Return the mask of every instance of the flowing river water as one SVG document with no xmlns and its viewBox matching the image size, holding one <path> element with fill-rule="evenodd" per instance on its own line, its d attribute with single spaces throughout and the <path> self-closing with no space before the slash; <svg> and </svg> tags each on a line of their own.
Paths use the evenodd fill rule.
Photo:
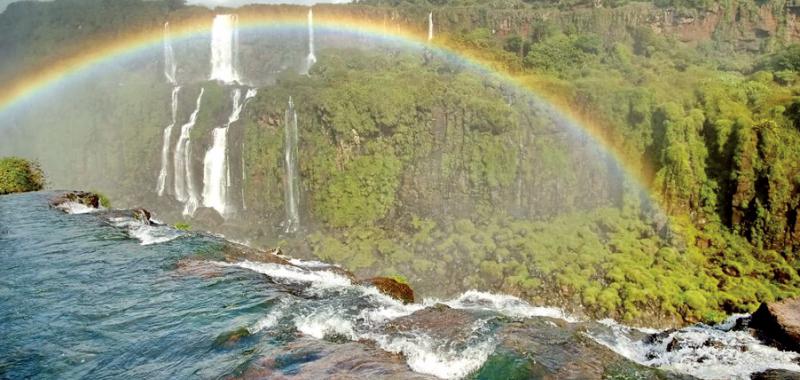
<svg viewBox="0 0 800 380">
<path fill-rule="evenodd" d="M 178 231 L 170 227 L 144 224 L 128 211 L 92 209 L 75 205 L 62 212 L 47 205 L 52 193 L 0 196 L 0 378 L 306 378 L 465 378 L 486 379 L 575 378 L 748 378 L 750 374 L 772 368 L 800 371 L 797 354 L 766 347 L 738 326 L 744 317 L 732 317 L 729 323 L 714 327 L 698 326 L 662 332 L 631 328 L 608 321 L 580 321 L 556 309 L 530 305 L 513 297 L 470 290 L 450 300 L 425 299 L 415 304 L 403 304 L 353 280 L 344 270 L 324 263 L 293 260 L 260 260 L 264 255 L 212 235 Z"/>
</svg>

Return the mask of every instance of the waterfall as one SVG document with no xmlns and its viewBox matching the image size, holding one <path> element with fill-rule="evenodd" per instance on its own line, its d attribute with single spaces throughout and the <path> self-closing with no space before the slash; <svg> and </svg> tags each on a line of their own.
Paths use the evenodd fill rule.
<svg viewBox="0 0 800 380">
<path fill-rule="evenodd" d="M 247 209 L 245 197 L 245 184 L 247 177 L 246 178 L 245 155 L 245 144 L 244 139 L 242 139 L 241 152 L 241 172 L 242 170 L 241 177 L 241 195 L 242 209 L 245 210 Z"/>
<path fill-rule="evenodd" d="M 172 136 L 172 131 L 176 123 L 178 102 L 178 96 L 180 89 L 179 85 L 172 89 L 171 104 L 171 123 L 164 129 L 161 156 L 161 168 L 159 173 L 156 191 L 159 196 L 163 196 L 166 188 L 166 181 L 168 173 L 169 158 L 170 144 Z"/>
<path fill-rule="evenodd" d="M 308 16 L 308 48 L 309 52 L 306 61 L 305 74 L 308 74 L 311 68 L 317 61 L 317 59 L 315 55 L 314 38 L 313 13 L 313 9 L 309 9 Z"/>
<path fill-rule="evenodd" d="M 300 226 L 299 209 L 299 185 L 297 172 L 298 140 L 297 117 L 291 97 L 289 100 L 289 106 L 285 114 L 285 164 L 286 168 L 285 189 L 285 196 L 286 218 L 285 232 L 290 233 L 297 232 Z"/>
<path fill-rule="evenodd" d="M 238 47 L 238 31 L 237 29 L 238 19 L 236 15 L 216 15 L 213 21 L 212 27 L 211 48 L 211 71 L 210 80 L 217 80 L 227 83 L 239 82 L 240 78 L 236 70 Z"/>
<path fill-rule="evenodd" d="M 430 12 L 428 18 L 428 41 L 430 41 L 432 40 L 434 36 L 434 32 L 433 19 L 432 12 Z"/>
<path fill-rule="evenodd" d="M 193 214 L 197 204 L 197 196 L 194 188 L 194 184 L 192 172 L 191 156 L 190 133 L 196 122 L 204 92 L 202 87 L 196 102 L 196 107 L 190 117 L 189 121 L 181 127 L 181 133 L 176 145 L 174 156 L 174 180 L 175 196 L 178 201 L 186 203 L 185 214 Z"/>
<path fill-rule="evenodd" d="M 219 212 L 224 218 L 230 214 L 229 199 L 229 192 L 231 181 L 228 146 L 227 145 L 229 127 L 238 120 L 246 102 L 257 94 L 255 89 L 248 90 L 243 102 L 241 98 L 241 90 L 237 88 L 232 91 L 232 111 L 225 126 L 213 129 L 213 144 L 206 154 L 204 160 L 203 197 L 203 206 L 212 208 Z"/>
<path fill-rule="evenodd" d="M 177 85 L 176 74 L 177 69 L 177 65 L 175 60 L 175 56 L 172 45 L 170 35 L 169 22 L 165 22 L 164 27 L 163 47 L 164 53 L 164 74 L 168 82 L 173 85 Z"/>
</svg>

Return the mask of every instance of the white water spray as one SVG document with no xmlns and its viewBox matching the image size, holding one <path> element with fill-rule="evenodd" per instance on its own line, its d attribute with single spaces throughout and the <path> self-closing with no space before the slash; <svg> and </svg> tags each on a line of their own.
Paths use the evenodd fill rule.
<svg viewBox="0 0 800 380">
<path fill-rule="evenodd" d="M 286 218 L 285 232 L 290 233 L 297 232 L 300 224 L 299 211 L 299 186 L 297 172 L 297 162 L 298 150 L 297 146 L 298 140 L 297 117 L 291 97 L 289 100 L 289 106 L 285 114 L 285 164 L 286 168 L 285 189 L 285 196 Z"/>
<path fill-rule="evenodd" d="M 169 22 L 165 22 L 164 27 L 163 47 L 164 53 L 164 74 L 168 82 L 173 85 L 177 85 L 177 81 L 176 77 L 177 67 L 175 56 L 171 41 L 170 34 Z"/>
<path fill-rule="evenodd" d="M 212 27 L 211 48 L 211 71 L 210 80 L 217 80 L 227 83 L 232 83 L 239 82 L 240 78 L 236 69 L 238 49 L 238 28 L 237 30 L 238 19 L 236 15 L 216 15 L 213 21 Z"/>
<path fill-rule="evenodd" d="M 430 41 L 433 39 L 434 35 L 434 29 L 432 12 L 430 12 L 428 18 L 428 41 Z"/>
<path fill-rule="evenodd" d="M 166 189 L 166 183 L 168 172 L 169 158 L 170 144 L 172 137 L 172 131 L 176 123 L 178 102 L 178 96 L 180 89 L 179 85 L 172 89 L 171 104 L 171 123 L 163 130 L 163 139 L 161 155 L 161 168 L 159 173 L 156 191 L 159 196 L 163 196 Z"/>
<path fill-rule="evenodd" d="M 181 133 L 176 145 L 174 156 L 174 180 L 175 196 L 178 201 L 185 203 L 184 215 L 193 215 L 197 207 L 197 194 L 194 185 L 191 161 L 191 148 L 190 133 L 196 122 L 197 116 L 200 110 L 204 90 L 202 87 L 196 102 L 196 107 L 190 117 L 189 121 L 181 127 Z"/>
<path fill-rule="evenodd" d="M 231 183 L 229 156 L 227 143 L 229 127 L 239 119 L 242 110 L 247 101 L 256 95 L 256 89 L 248 89 L 243 102 L 241 98 L 241 90 L 237 88 L 232 92 L 232 111 L 226 125 L 213 130 L 213 145 L 207 152 L 204 159 L 203 198 L 203 205 L 214 209 L 225 218 L 230 214 L 231 208 L 229 204 L 229 192 Z"/>
<path fill-rule="evenodd" d="M 313 11 L 313 9 L 309 9 L 308 16 L 308 48 L 309 52 L 306 61 L 305 74 L 308 74 L 313 65 L 318 61 L 315 55 L 314 36 Z"/>
</svg>

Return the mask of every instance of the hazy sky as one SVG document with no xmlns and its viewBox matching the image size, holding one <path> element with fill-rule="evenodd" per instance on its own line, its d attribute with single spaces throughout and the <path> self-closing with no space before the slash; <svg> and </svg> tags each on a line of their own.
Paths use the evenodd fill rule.
<svg viewBox="0 0 800 380">
<path fill-rule="evenodd" d="M 279 3 L 283 3 L 302 4 L 307 5 L 317 3 L 343 3 L 350 2 L 350 0 L 188 0 L 188 4 L 200 4 L 213 7 L 214 6 L 229 6 L 233 7 L 247 4 L 258 3 L 266 3 L 270 4 Z M 0 0 L 0 12 L 4 11 L 7 5 L 13 2 L 20 1 L 18 0 Z"/>
</svg>

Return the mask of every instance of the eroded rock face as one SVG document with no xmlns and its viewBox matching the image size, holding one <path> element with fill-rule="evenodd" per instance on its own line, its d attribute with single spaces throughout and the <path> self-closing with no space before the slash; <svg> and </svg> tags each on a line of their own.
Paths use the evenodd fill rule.
<svg viewBox="0 0 800 380">
<path fill-rule="evenodd" d="M 800 298 L 793 298 L 777 302 L 767 303 L 763 303 L 753 315 L 750 323 L 750 327 L 756 330 L 759 337 L 766 342 L 775 346 L 780 349 L 800 352 Z"/>
<path fill-rule="evenodd" d="M 406 304 L 414 302 L 414 291 L 409 285 L 401 283 L 393 279 L 384 277 L 376 277 L 360 281 L 362 284 L 375 286 L 382 293 L 401 301 Z"/>
</svg>

